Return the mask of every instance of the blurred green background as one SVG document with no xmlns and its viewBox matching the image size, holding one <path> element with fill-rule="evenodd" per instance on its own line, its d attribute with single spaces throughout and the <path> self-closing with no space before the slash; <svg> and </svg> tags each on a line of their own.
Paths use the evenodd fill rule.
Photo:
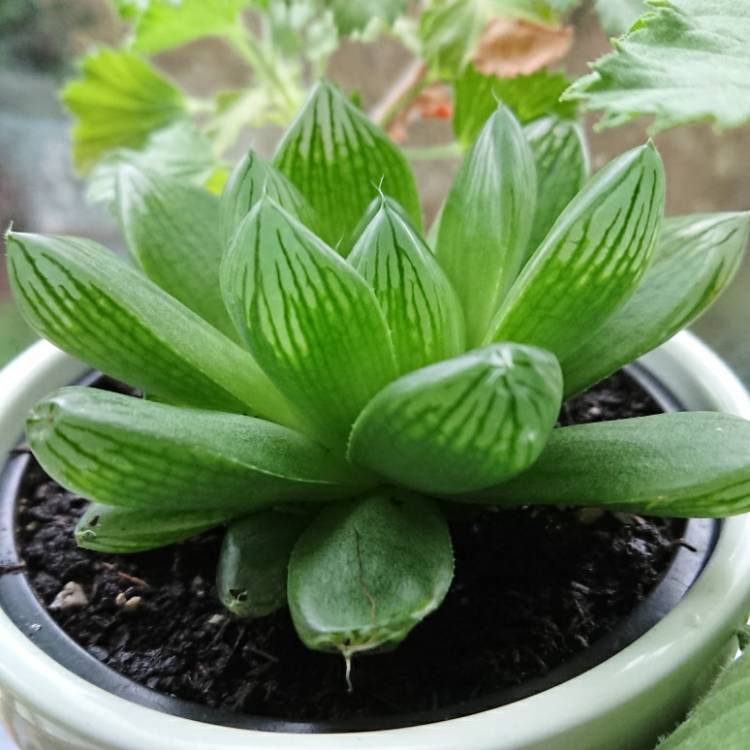
<svg viewBox="0 0 750 750">
<path fill-rule="evenodd" d="M 103 208 L 88 205 L 83 196 L 83 186 L 75 177 L 69 160 L 68 121 L 57 100 L 58 86 L 74 71 L 73 58 L 98 42 L 115 43 L 123 33 L 106 0 L 0 0 L 0 225 L 4 230 L 12 220 L 16 229 L 89 236 L 115 249 L 122 247 L 115 224 Z M 668 177 L 668 212 L 672 214 L 702 211 L 750 209 L 750 126 L 717 135 L 707 126 L 695 125 L 660 134 L 655 140 L 665 160 Z M 409 63 L 409 55 L 396 41 L 385 39 L 372 46 L 346 42 L 332 59 L 329 75 L 346 89 L 358 88 L 366 106 L 376 101 Z M 717 305 L 695 327 L 696 332 L 718 350 L 750 385 L 750 338 L 745 334 L 750 316 L 750 261 L 746 261 L 738 279 Z M 159 65 L 195 95 L 220 83 L 230 87 L 244 74 L 240 65 L 220 41 L 200 41 L 160 56 Z M 609 45 L 591 10 L 577 14 L 575 43 L 564 65 L 572 76 L 586 72 L 586 63 L 606 51 Z M 34 340 L 12 306 L 4 269 L 0 270 L 0 363 Z M 434 215 L 455 171 L 457 162 L 444 160 L 414 164 L 428 218 Z M 591 117 L 588 122 L 594 168 L 621 151 L 644 140 L 643 124 L 594 134 Z M 408 145 L 428 145 L 449 140 L 451 128 L 447 122 L 423 121 L 413 128 Z M 251 142 L 259 151 L 270 153 L 279 134 L 271 127 L 259 132 L 246 132 L 237 154 Z"/>
</svg>

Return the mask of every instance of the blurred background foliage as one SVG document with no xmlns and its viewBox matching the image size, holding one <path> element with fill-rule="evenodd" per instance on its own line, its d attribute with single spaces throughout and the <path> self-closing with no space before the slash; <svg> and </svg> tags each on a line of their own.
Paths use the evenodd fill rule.
<svg viewBox="0 0 750 750">
<path fill-rule="evenodd" d="M 414 55 L 418 29 L 413 15 L 398 16 L 405 2 L 363 3 L 370 11 L 359 17 L 350 13 L 355 4 L 332 0 L 246 0 L 254 7 L 245 21 L 248 36 L 242 39 L 225 28 L 211 38 L 192 39 L 173 47 L 147 35 L 138 42 L 159 75 L 167 76 L 185 92 L 185 109 L 207 135 L 214 166 L 200 176 L 218 188 L 225 170 L 252 144 L 261 154 L 270 155 L 287 118 L 304 96 L 306 85 L 323 71 L 377 119 L 386 124 L 392 137 L 409 150 L 429 221 L 436 213 L 459 162 L 450 120 L 454 103 L 440 77 L 424 78 L 418 86 L 408 84 L 424 73 Z M 92 196 L 106 202 L 107 167 L 96 166 L 90 185 L 72 168 L 70 132 L 71 118 L 60 103 L 59 89 L 77 73 L 76 58 L 102 45 L 118 46 L 133 33 L 131 23 L 141 15 L 146 0 L 1 0 L 0 5 L 0 225 L 48 233 L 85 235 L 118 250 L 122 245 L 117 226 L 104 205 L 90 200 Z M 573 79 L 588 72 L 587 63 L 610 50 L 607 34 L 619 33 L 643 8 L 640 0 L 617 4 L 622 13 L 612 14 L 613 3 L 597 1 L 580 4 L 573 12 L 552 21 L 553 33 L 514 27 L 512 38 L 521 51 L 513 57 L 507 28 L 499 24 L 477 42 L 472 62 L 479 71 L 509 77 L 550 63 Z M 750 173 L 746 161 L 750 139 L 747 125 L 719 135 L 707 124 L 693 124 L 658 134 L 655 139 L 665 161 L 668 175 L 668 213 L 750 209 Z M 732 289 L 695 327 L 750 383 L 750 342 L 745 332 L 750 312 L 750 265 L 747 261 Z M 595 116 L 585 115 L 594 169 L 621 151 L 644 140 L 645 123 L 640 121 L 608 131 L 594 132 Z M 34 338 L 12 308 L 3 269 L 0 273 L 0 361 L 6 360 Z M 442 70 L 451 64 L 438 34 L 431 46 L 425 42 L 420 53 L 431 56 L 429 70 Z M 273 76 L 285 75 L 290 102 L 269 101 Z M 441 6 L 455 11 L 465 6 L 446 0 Z M 548 7 L 578 5 L 557 0 Z M 398 93 L 405 91 L 409 102 L 399 102 Z M 519 62 L 518 54 L 530 63 L 527 69 Z"/>
</svg>

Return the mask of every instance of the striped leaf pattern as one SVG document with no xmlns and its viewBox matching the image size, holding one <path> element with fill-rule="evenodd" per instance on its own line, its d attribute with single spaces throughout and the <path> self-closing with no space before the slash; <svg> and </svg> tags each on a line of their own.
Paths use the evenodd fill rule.
<svg viewBox="0 0 750 750">
<path fill-rule="evenodd" d="M 288 597 L 291 615 L 298 635 L 309 648 L 322 651 L 339 651 L 349 661 L 354 654 L 401 642 L 410 630 L 441 604 L 450 586 L 453 574 L 453 554 L 448 526 L 433 501 L 396 490 L 333 504 L 317 516 L 295 545 L 289 562 Z"/>
<path fill-rule="evenodd" d="M 537 179 L 537 190 L 536 207 L 528 250 L 529 255 L 538 248 L 552 226 L 567 205 L 579 192 L 588 178 L 589 160 L 583 131 L 577 123 L 552 117 L 543 117 L 527 125 L 524 130 L 534 157 Z"/>
<path fill-rule="evenodd" d="M 664 175 L 660 157 L 651 143 L 625 153 L 614 160 L 594 176 L 560 216 L 513 286 L 498 314 L 491 338 L 497 341 L 510 340 L 539 346 L 550 350 L 562 361 L 585 341 L 622 304 L 632 295 L 651 261 L 662 218 L 664 199 Z"/>
<path fill-rule="evenodd" d="M 750 463 L 747 458 L 750 441 L 750 422 L 734 415 L 712 412 L 683 412 L 565 427 L 554 430 L 545 450 L 531 469 L 510 482 L 464 498 L 473 503 L 489 503 L 497 505 L 559 504 L 619 510 L 644 515 L 676 517 L 721 517 L 750 511 Z"/>
<path fill-rule="evenodd" d="M 490 118 L 461 166 L 442 210 L 436 248 L 437 258 L 457 292 L 464 310 L 468 346 L 478 346 L 484 341 L 491 321 L 503 297 L 521 269 L 526 253 L 534 215 L 536 184 L 533 157 L 520 126 L 508 108 L 500 107 Z"/>
<path fill-rule="evenodd" d="M 377 195 L 378 187 L 404 207 L 416 227 L 421 231 L 421 210 L 413 176 L 404 156 L 377 127 L 338 90 L 325 81 L 317 85 L 304 108 L 279 145 L 274 164 L 298 189 L 311 206 L 317 218 L 317 229 L 322 239 L 345 255 L 351 250 L 351 235 L 368 206 Z"/>
<path fill-rule="evenodd" d="M 169 401 L 194 406 L 234 411 L 250 410 L 280 422 L 293 424 L 295 420 L 288 405 L 251 357 L 191 311 L 106 249 L 90 241 L 75 238 L 9 233 L 7 239 L 9 277 L 16 300 L 26 320 L 35 331 L 62 349 L 112 376 Z"/>
<path fill-rule="evenodd" d="M 91 503 L 75 528 L 75 540 L 79 547 L 95 551 L 120 554 L 140 552 L 171 545 L 225 523 L 233 514 L 232 510 L 223 509 L 187 510 L 158 510 L 125 508 Z"/>
<path fill-rule="evenodd" d="M 221 199 L 220 220 L 222 244 L 224 250 L 228 248 L 235 233 L 241 223 L 264 193 L 268 195 L 303 223 L 314 229 L 311 209 L 294 185 L 277 170 L 251 149 L 234 169 L 225 186 Z"/>
<path fill-rule="evenodd" d="M 216 509 L 247 513 L 280 503 L 296 501 L 318 501 L 351 495 L 363 486 L 363 480 L 355 470 L 300 433 L 267 421 L 244 416 L 176 407 L 83 387 L 67 387 L 52 394 L 35 406 L 27 420 L 27 436 L 32 450 L 47 473 L 64 486 L 97 503 L 144 510 L 202 511 Z"/>
<path fill-rule="evenodd" d="M 464 338 L 462 314 L 460 304 L 454 291 L 431 252 L 403 212 L 391 199 L 382 198 L 378 209 L 365 229 L 348 259 L 353 266 L 373 288 L 389 327 L 400 373 L 405 373 L 440 360 L 456 356 L 463 350 Z"/>
<path fill-rule="evenodd" d="M 234 336 L 236 332 L 224 305 L 219 284 L 219 270 L 223 252 L 218 231 L 219 201 L 215 195 L 181 180 L 150 173 L 131 165 L 119 168 L 117 180 L 117 208 L 123 233 L 131 253 L 146 275 L 163 289 L 227 335 Z"/>
<path fill-rule="evenodd" d="M 289 560 L 293 546 L 310 522 L 310 516 L 285 513 L 268 510 L 237 520 L 230 525 L 224 538 L 217 571 L 217 592 L 221 601 L 231 612 L 240 617 L 263 617 L 287 605 L 287 575 Z"/>
<path fill-rule="evenodd" d="M 245 332 L 250 350 L 281 391 L 303 412 L 323 440 L 339 445 L 345 441 L 354 418 L 373 395 L 396 376 L 396 366 L 389 332 L 373 291 L 350 265 L 266 195 L 256 206 L 241 226 L 223 263 L 222 280 L 225 300 L 237 324 Z"/>
<path fill-rule="evenodd" d="M 562 379 L 559 365 L 553 355 L 540 349 L 514 344 L 500 344 L 489 346 L 403 376 L 376 395 L 359 416 L 352 431 L 349 447 L 349 460 L 404 486 L 430 493 L 445 494 L 465 492 L 490 486 L 522 471 L 535 461 L 543 448 L 556 420 L 561 403 Z"/>
<path fill-rule="evenodd" d="M 562 363 L 566 393 L 574 395 L 664 342 L 703 313 L 733 280 L 742 260 L 750 233 L 750 212 L 694 215 L 666 219 L 654 260 L 633 296 L 607 320 L 583 346 L 576 350 Z"/>
</svg>

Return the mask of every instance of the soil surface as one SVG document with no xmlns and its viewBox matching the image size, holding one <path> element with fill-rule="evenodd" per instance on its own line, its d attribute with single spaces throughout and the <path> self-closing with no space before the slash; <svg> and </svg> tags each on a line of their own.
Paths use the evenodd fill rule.
<svg viewBox="0 0 750 750">
<path fill-rule="evenodd" d="M 296 720 L 330 720 L 394 715 L 448 706 L 488 694 L 544 674 L 610 631 L 654 586 L 672 558 L 683 525 L 678 522 L 605 513 L 593 519 L 579 512 L 555 509 L 491 512 L 450 521 L 456 557 L 456 577 L 443 605 L 392 652 L 355 658 L 353 670 L 354 693 L 347 693 L 342 659 L 336 656 L 308 651 L 298 640 L 286 611 L 254 621 L 242 621 L 228 614 L 215 599 L 214 574 L 222 534 L 214 531 L 165 550 L 123 556 L 105 555 L 76 548 L 72 531 L 87 503 L 60 488 L 32 460 L 20 513 L 20 539 L 28 574 L 40 599 L 49 607 L 67 585 L 66 606 L 51 611 L 64 630 L 102 662 L 134 680 L 156 690 L 210 706 L 267 717 Z M 560 423 L 570 424 L 659 413 L 658 405 L 622 372 L 564 406 Z"/>
</svg>

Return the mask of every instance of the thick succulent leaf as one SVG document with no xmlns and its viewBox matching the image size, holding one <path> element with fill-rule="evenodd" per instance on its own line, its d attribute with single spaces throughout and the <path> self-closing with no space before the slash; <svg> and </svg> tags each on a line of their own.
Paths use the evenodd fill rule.
<svg viewBox="0 0 750 750">
<path fill-rule="evenodd" d="M 424 241 L 409 222 L 403 211 L 389 199 L 383 199 L 379 208 L 358 240 L 348 260 L 374 290 L 390 330 L 399 371 L 408 372 L 440 360 L 458 355 L 464 348 L 463 316 L 458 298 L 442 270 Z"/>
<path fill-rule="evenodd" d="M 61 99 L 77 120 L 73 130 L 73 157 L 77 170 L 86 171 L 106 152 L 119 147 L 139 148 L 145 143 L 150 133 L 163 127 L 183 115 L 185 104 L 184 97 L 175 86 L 137 55 L 128 51 L 102 48 L 83 58 L 80 77 L 69 82 L 62 91 Z"/>
<path fill-rule="evenodd" d="M 566 394 L 579 392 L 664 342 L 703 313 L 731 282 L 742 261 L 750 232 L 750 213 L 720 213 L 693 215 L 666 219 L 653 262 L 633 296 L 605 322 L 583 346 L 573 352 L 562 363 Z"/>
<path fill-rule="evenodd" d="M 679 517 L 720 517 L 750 511 L 750 422 L 734 415 L 711 412 L 684 412 L 566 427 L 554 430 L 541 457 L 528 471 L 510 482 L 471 496 L 471 501 L 505 505 L 534 504 L 596 507 L 648 515 Z"/>
<path fill-rule="evenodd" d="M 88 508 L 75 528 L 75 538 L 78 546 L 95 551 L 120 554 L 140 552 L 171 545 L 226 522 L 233 514 L 231 510 L 220 509 L 188 510 L 179 509 L 159 510 L 124 508 L 93 503 Z"/>
<path fill-rule="evenodd" d="M 143 12 L 137 17 L 131 45 L 136 51 L 152 54 L 176 47 L 201 37 L 231 34 L 238 27 L 240 10 L 251 4 L 252 0 L 175 0 L 148 0 Z"/>
<path fill-rule="evenodd" d="M 8 273 L 17 303 L 29 325 L 41 335 L 62 349 L 112 376 L 169 401 L 195 406 L 243 411 L 247 409 L 284 423 L 296 422 L 286 402 L 250 356 L 211 326 L 105 248 L 86 239 L 13 233 L 7 235 Z"/>
<path fill-rule="evenodd" d="M 531 254 L 539 246 L 563 210 L 578 193 L 588 178 L 589 164 L 588 153 L 584 134 L 579 125 L 572 121 L 558 119 L 554 117 L 543 117 L 526 126 L 524 130 L 534 156 L 537 178 L 537 190 L 536 207 L 529 246 Z"/>
<path fill-rule="evenodd" d="M 657 0 L 649 3 L 648 12 L 622 37 L 614 43 L 614 51 L 591 64 L 593 72 L 575 82 L 564 96 L 580 101 L 586 110 L 603 110 L 599 128 L 618 126 L 645 115 L 653 115 L 653 132 L 690 122 L 708 120 L 720 128 L 736 127 L 750 120 L 750 48 L 747 43 L 750 33 L 750 8 L 747 3 L 728 0 Z"/>
<path fill-rule="evenodd" d="M 747 747 L 748 727 L 750 723 L 750 652 L 746 648 L 744 654 L 725 669 L 710 691 L 692 712 L 686 721 L 671 735 L 658 745 L 657 750 L 713 750 L 714 748 L 724 750 L 743 750 Z"/>
<path fill-rule="evenodd" d="M 348 659 L 357 653 L 400 642 L 412 628 L 440 605 L 449 588 L 453 573 L 453 554 L 447 524 L 434 503 L 428 499 L 393 491 L 338 503 L 324 510 L 305 531 L 293 550 L 289 564 L 288 591 L 289 606 L 295 627 L 302 641 L 311 649 L 340 652 Z"/>
<path fill-rule="evenodd" d="M 125 165 L 120 170 L 118 178 L 117 205 L 120 222 L 125 239 L 133 256 L 146 275 L 163 289 L 228 336 L 235 336 L 236 332 L 224 305 L 219 284 L 219 272 L 223 251 L 219 233 L 219 198 L 202 189 L 184 182 Z"/>
<path fill-rule="evenodd" d="M 115 200 L 117 176 L 121 167 L 128 164 L 168 177 L 200 186 L 207 185 L 217 173 L 218 167 L 212 152 L 210 140 L 192 123 L 186 120 L 180 120 L 149 135 L 142 149 L 119 148 L 107 154 L 94 168 L 88 177 L 86 197 L 90 202 L 112 206 Z"/>
<path fill-rule="evenodd" d="M 650 9 L 644 0 L 595 0 L 595 6 L 601 26 L 607 35 L 611 37 L 622 35 L 643 15 Z"/>
<path fill-rule="evenodd" d="M 234 614 L 241 617 L 263 617 L 287 605 L 287 576 L 289 560 L 293 546 L 310 522 L 310 516 L 268 510 L 237 520 L 229 526 L 223 542 L 217 570 L 217 593 L 223 604 Z"/>
<path fill-rule="evenodd" d="M 498 341 L 511 340 L 535 345 L 551 350 L 561 361 L 582 344 L 622 304 L 632 295 L 650 263 L 662 220 L 664 200 L 664 175 L 661 160 L 651 143 L 625 153 L 600 170 L 566 208 L 524 268 L 498 313 L 491 338 Z"/>
<path fill-rule="evenodd" d="M 254 356 L 278 387 L 302 412 L 326 441 L 338 444 L 346 440 L 354 418 L 373 395 L 396 376 L 395 357 L 385 320 L 372 290 L 350 265 L 266 195 L 256 206 L 241 225 L 225 258 L 222 269 L 222 285 L 227 306 Z"/>
<path fill-rule="evenodd" d="M 543 69 L 528 75 L 520 75 L 510 78 L 484 75 L 469 65 L 454 85 L 454 105 L 453 128 L 458 141 L 467 146 L 472 144 L 488 119 L 497 108 L 498 99 L 512 110 L 519 122 L 524 124 L 547 115 L 553 115 L 561 119 L 571 119 L 576 116 L 576 102 L 560 102 L 559 98 L 571 83 L 561 73 L 552 73 Z"/>
<path fill-rule="evenodd" d="M 89 388 L 71 387 L 56 391 L 34 407 L 27 420 L 27 438 L 34 454 L 47 473 L 68 489 L 98 503 L 148 511 L 181 511 L 229 510 L 249 513 L 281 502 L 320 501 L 349 496 L 362 487 L 362 478 L 355 470 L 303 435 L 274 423 L 245 416 L 176 407 Z"/>
<path fill-rule="evenodd" d="M 279 145 L 274 164 L 298 189 L 311 206 L 317 218 L 317 228 L 322 239 L 345 255 L 351 248 L 351 235 L 368 206 L 377 195 L 378 187 L 404 207 L 417 228 L 421 230 L 421 210 L 413 176 L 404 156 L 376 126 L 339 91 L 326 81 L 316 86 L 304 108 Z"/>
<path fill-rule="evenodd" d="M 352 431 L 349 447 L 350 460 L 402 485 L 430 493 L 445 494 L 465 492 L 493 485 L 522 471 L 534 462 L 542 450 L 558 416 L 561 401 L 562 379 L 559 365 L 553 355 L 535 348 L 508 343 L 492 345 L 405 375 L 389 385 L 376 395 L 359 416 Z"/>
<path fill-rule="evenodd" d="M 251 149 L 234 169 L 224 189 L 221 199 L 220 225 L 223 248 L 228 248 L 235 233 L 242 222 L 261 197 L 266 194 L 303 223 L 314 229 L 311 210 L 295 186 L 270 164 Z"/>
<path fill-rule="evenodd" d="M 481 344 L 503 297 L 521 269 L 525 257 L 535 210 L 536 181 L 533 156 L 519 123 L 505 107 L 499 107 L 486 123 L 474 145 L 467 155 L 454 181 L 442 211 L 436 249 L 437 258 L 457 292 L 465 314 L 467 341 L 471 347 Z"/>
</svg>

